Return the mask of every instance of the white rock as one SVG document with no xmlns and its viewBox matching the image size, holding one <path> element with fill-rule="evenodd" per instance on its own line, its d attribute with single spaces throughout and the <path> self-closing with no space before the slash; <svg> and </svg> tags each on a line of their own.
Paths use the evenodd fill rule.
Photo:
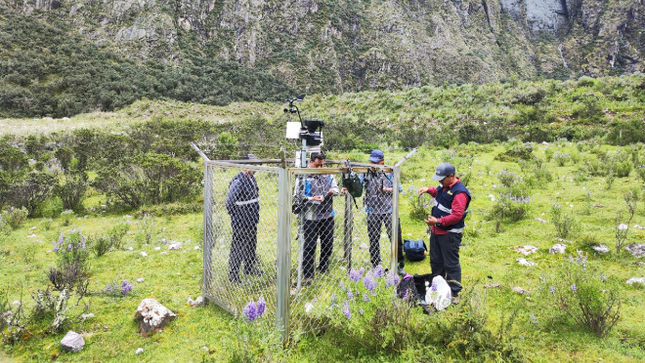
<svg viewBox="0 0 645 363">
<path fill-rule="evenodd" d="M 84 348 L 85 342 L 81 335 L 73 331 L 69 331 L 63 339 L 62 339 L 60 343 L 63 348 L 68 351 L 75 352 L 82 350 Z"/>
<path fill-rule="evenodd" d="M 162 248 L 160 247 L 154 247 L 154 250 L 159 250 Z"/>
<path fill-rule="evenodd" d="M 169 252 L 167 251 L 164 251 L 160 252 L 160 254 L 166 254 Z"/>
<path fill-rule="evenodd" d="M 194 249 L 195 250 L 200 250 L 200 247 L 199 246 L 195 246 Z"/>
<path fill-rule="evenodd" d="M 535 220 L 541 223 L 546 224 L 547 222 L 547 221 L 541 218 L 535 218 Z"/>
<path fill-rule="evenodd" d="M 524 289 L 516 286 L 517 287 L 513 287 L 512 290 L 520 294 L 530 295 L 530 291 Z"/>
<path fill-rule="evenodd" d="M 556 244 L 549 249 L 549 253 L 552 254 L 557 254 L 555 253 L 564 254 L 566 249 L 566 245 L 562 244 Z"/>
<path fill-rule="evenodd" d="M 190 296 L 187 300 L 187 304 L 191 305 L 193 307 L 197 307 L 204 303 L 202 302 L 204 301 L 202 296 L 198 296 L 194 301 Z"/>
<path fill-rule="evenodd" d="M 536 247 L 531 245 L 528 245 L 524 246 L 519 246 L 511 247 L 511 249 L 524 255 L 525 256 L 527 256 L 534 253 L 538 251 L 538 247 Z"/>
<path fill-rule="evenodd" d="M 636 278 L 634 277 L 635 278 L 631 278 L 626 281 L 627 284 L 639 283 L 643 285 L 645 285 L 645 277 Z"/>
<path fill-rule="evenodd" d="M 363 243 L 359 245 L 359 249 L 366 249 L 368 248 L 367 244 Z"/>
<path fill-rule="evenodd" d="M 306 303 L 305 306 L 305 311 L 306 313 L 310 313 L 314 309 L 314 305 L 310 303 Z"/>
<path fill-rule="evenodd" d="M 626 246 L 625 247 L 626 250 L 630 252 L 633 256 L 639 258 L 645 256 L 645 244 L 633 243 Z"/>
<path fill-rule="evenodd" d="M 21 305 L 21 302 L 18 300 L 16 300 L 12 302 L 13 307 L 14 306 L 17 306 Z"/>
<path fill-rule="evenodd" d="M 132 251 L 133 250 L 133 246 L 132 248 L 131 246 L 127 248 L 127 250 Z"/>
<path fill-rule="evenodd" d="M 30 238 L 35 238 L 38 236 L 36 234 L 32 234 L 26 237 Z"/>
<path fill-rule="evenodd" d="M 179 242 L 175 242 L 170 244 L 169 243 L 168 250 L 180 250 L 182 248 L 182 244 Z"/>
<path fill-rule="evenodd" d="M 135 316 L 135 321 L 140 321 L 139 333 L 146 337 L 150 333 L 162 330 L 170 320 L 174 319 L 177 316 L 173 312 L 155 300 L 150 298 L 147 298 L 142 300 L 142 301 L 138 307 Z"/>
<path fill-rule="evenodd" d="M 641 230 L 643 230 L 645 227 L 641 226 L 636 224 L 635 226 L 634 224 L 634 228 Z"/>
<path fill-rule="evenodd" d="M 497 200 L 493 194 L 489 194 L 488 196 L 490 199 L 490 200 L 494 202 L 497 201 Z"/>
<path fill-rule="evenodd" d="M 139 278 L 136 280 L 139 284 L 140 283 L 144 282 L 144 278 Z"/>
<path fill-rule="evenodd" d="M 147 257 L 148 256 L 146 252 L 142 251 L 141 250 L 140 255 L 143 257 Z"/>
<path fill-rule="evenodd" d="M 607 253 L 609 252 L 609 248 L 607 246 L 600 244 L 599 244 L 592 247 L 595 251 L 602 254 Z"/>
<path fill-rule="evenodd" d="M 37 227 L 34 226 L 29 229 L 31 230 L 35 230 Z"/>
<path fill-rule="evenodd" d="M 90 318 L 94 318 L 96 316 L 92 313 L 87 313 L 89 314 L 82 314 L 81 317 L 84 321 L 85 320 Z"/>
<path fill-rule="evenodd" d="M 523 258 L 520 258 L 516 259 L 516 262 L 521 265 L 526 266 L 536 266 L 537 264 L 537 263 L 529 261 Z"/>
<path fill-rule="evenodd" d="M 142 348 L 138 348 L 135 352 L 136 355 L 142 354 L 144 351 L 144 349 Z"/>
</svg>

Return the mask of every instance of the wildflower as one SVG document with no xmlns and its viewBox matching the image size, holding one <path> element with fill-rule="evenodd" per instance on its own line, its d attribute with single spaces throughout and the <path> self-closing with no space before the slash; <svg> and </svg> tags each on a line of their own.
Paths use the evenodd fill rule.
<svg viewBox="0 0 645 363">
<path fill-rule="evenodd" d="M 363 278 L 363 283 L 366 288 L 370 291 L 373 291 L 376 287 L 376 281 L 370 276 L 368 275 Z"/>
<path fill-rule="evenodd" d="M 555 289 L 552 285 L 550 288 L 551 295 L 552 293 L 554 296 L 555 292 Z"/>
<path fill-rule="evenodd" d="M 575 284 L 572 284 L 570 287 L 572 291 L 575 291 L 573 292 L 577 291 L 577 288 Z"/>
<path fill-rule="evenodd" d="M 58 242 L 57 244 L 55 241 L 53 249 L 54 252 L 58 252 L 59 250 Z"/>
<path fill-rule="evenodd" d="M 383 269 L 381 265 L 379 265 L 372 271 L 374 276 L 374 277 L 379 278 L 383 276 Z"/>
<path fill-rule="evenodd" d="M 258 317 L 257 310 L 257 306 L 252 299 L 245 307 L 243 310 L 244 315 L 245 315 L 248 320 L 249 321 L 253 321 Z"/>
<path fill-rule="evenodd" d="M 361 308 L 359 311 L 359 312 L 362 316 L 364 314 L 364 310 Z"/>
<path fill-rule="evenodd" d="M 332 293 L 331 298 L 332 305 L 333 304 L 335 304 L 337 300 L 337 297 L 335 293 Z"/>
<path fill-rule="evenodd" d="M 58 239 L 59 244 L 63 244 L 64 239 L 64 235 L 61 231 L 61 233 L 59 237 L 59 241 Z"/>
<path fill-rule="evenodd" d="M 72 246 L 70 242 L 68 245 L 68 246 L 67 250 L 70 251 L 72 250 Z"/>
<path fill-rule="evenodd" d="M 339 282 L 339 287 L 342 289 L 346 288 L 345 287 L 343 282 L 341 282 L 343 281 Z"/>
<path fill-rule="evenodd" d="M 390 271 L 388 274 L 386 281 L 386 287 L 394 286 L 398 284 L 399 282 L 399 276 L 394 273 Z"/>
<path fill-rule="evenodd" d="M 126 294 L 132 290 L 132 285 L 126 280 L 124 280 L 121 286 L 122 290 L 121 292 L 124 297 Z"/>
<path fill-rule="evenodd" d="M 343 304 L 343 312 L 347 319 L 349 319 L 353 316 L 352 315 L 350 311 L 349 301 L 345 300 Z"/>
<path fill-rule="evenodd" d="M 353 300 L 354 296 L 353 292 L 352 292 L 350 288 L 347 293 L 347 299 L 349 300 Z"/>
<path fill-rule="evenodd" d="M 109 282 L 106 286 L 105 290 L 106 292 L 110 292 L 111 288 L 111 284 Z"/>
<path fill-rule="evenodd" d="M 350 280 L 354 281 L 352 282 L 356 282 L 361 279 L 362 273 L 359 272 L 361 271 L 357 271 L 353 269 L 351 269 L 349 275 Z"/>
<path fill-rule="evenodd" d="M 259 298 L 257 304 L 257 313 L 258 317 L 262 316 L 265 311 L 266 307 L 266 302 L 262 296 L 260 297 Z M 312 307 L 313 309 L 313 306 Z"/>
<path fill-rule="evenodd" d="M 433 292 L 437 292 L 438 286 L 437 288 L 437 283 L 433 281 L 432 286 L 431 284 L 431 289 Z"/>
<path fill-rule="evenodd" d="M 538 323 L 537 320 L 533 314 L 531 314 L 530 317 L 531 322 L 535 325 L 539 324 Z"/>
<path fill-rule="evenodd" d="M 628 225 L 622 223 L 618 226 L 618 230 L 621 231 L 626 231 L 628 229 Z"/>
<path fill-rule="evenodd" d="M 359 272 L 359 276 L 362 277 L 365 271 L 365 268 L 362 267 L 358 272 Z"/>
<path fill-rule="evenodd" d="M 365 302 L 369 302 L 370 301 L 369 297 L 367 293 L 364 293 L 363 297 L 363 301 Z"/>
</svg>

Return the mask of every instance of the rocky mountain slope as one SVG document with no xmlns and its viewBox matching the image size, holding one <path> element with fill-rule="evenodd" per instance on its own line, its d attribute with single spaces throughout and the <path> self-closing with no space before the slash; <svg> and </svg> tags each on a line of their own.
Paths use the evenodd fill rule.
<svg viewBox="0 0 645 363">
<path fill-rule="evenodd" d="M 444 83 L 483 83 L 510 79 L 553 78 L 628 74 L 645 71 L 645 0 L 249 0 L 81 0 L 74 2 L 63 0 L 0 0 L 0 24 L 9 13 L 18 13 L 48 21 L 54 18 L 70 24 L 72 31 L 82 35 L 83 39 L 135 61 L 160 60 L 167 65 L 180 65 L 197 56 L 237 63 L 246 67 L 265 71 L 306 92 L 337 93 L 351 91 L 393 89 Z"/>
</svg>

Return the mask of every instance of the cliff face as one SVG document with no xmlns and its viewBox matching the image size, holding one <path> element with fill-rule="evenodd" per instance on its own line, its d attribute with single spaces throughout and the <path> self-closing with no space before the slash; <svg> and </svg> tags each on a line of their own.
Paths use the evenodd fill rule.
<svg viewBox="0 0 645 363">
<path fill-rule="evenodd" d="M 206 55 L 266 70 L 309 92 L 335 92 L 399 88 L 446 82 L 467 82 L 480 83 L 502 80 L 515 76 L 521 79 L 539 76 L 561 78 L 586 74 L 594 76 L 643 72 L 645 44 L 645 6 L 643 0 L 274 0 L 81 0 L 73 3 L 62 0 L 3 0 L 0 10 L 19 12 L 33 16 L 55 16 L 68 22 L 89 41 L 133 59 L 159 58 L 170 64 L 184 61 L 192 54 Z"/>
</svg>

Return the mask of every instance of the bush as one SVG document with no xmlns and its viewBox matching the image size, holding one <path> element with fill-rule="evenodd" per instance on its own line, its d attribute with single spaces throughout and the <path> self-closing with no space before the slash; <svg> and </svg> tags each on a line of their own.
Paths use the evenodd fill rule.
<svg viewBox="0 0 645 363">
<path fill-rule="evenodd" d="M 87 264 L 88 254 L 86 247 L 86 238 L 78 231 L 72 231 L 66 239 L 63 233 L 60 234 L 58 241 L 54 242 L 53 250 L 58 259 L 56 267 L 51 267 L 48 274 L 48 277 L 53 286 L 59 291 L 67 290 L 71 291 L 75 288 L 79 290 L 87 288 L 88 281 L 90 275 L 89 268 Z"/>
<path fill-rule="evenodd" d="M 549 287 L 544 289 L 551 296 L 554 303 L 554 311 L 561 311 L 568 315 L 578 324 L 600 337 L 605 337 L 619 321 L 621 304 L 620 299 L 620 286 L 616 280 L 605 276 L 597 270 L 587 267 L 587 258 L 579 252 L 576 258 L 569 256 L 569 263 L 563 263 L 557 270 L 556 276 Z"/>
<path fill-rule="evenodd" d="M 24 179 L 14 181 L 9 187 L 9 194 L 6 199 L 8 204 L 18 207 L 26 207 L 29 216 L 33 216 L 39 205 L 41 203 L 50 197 L 53 190 L 57 184 L 55 176 L 46 172 L 42 172 L 32 171 L 26 175 Z"/>
<path fill-rule="evenodd" d="M 121 249 L 123 238 L 127 233 L 129 229 L 129 224 L 117 224 L 108 230 L 107 234 L 108 234 L 110 241 L 110 247 L 116 249 Z"/>
<path fill-rule="evenodd" d="M 69 210 L 79 211 L 83 209 L 82 200 L 89 184 L 87 174 L 81 171 L 82 172 L 70 172 L 65 174 L 65 183 L 58 185 L 55 189 L 55 193 L 61 198 L 64 209 Z"/>
<path fill-rule="evenodd" d="M 553 203 L 551 210 L 552 223 L 554 226 L 556 231 L 556 235 L 560 238 L 565 239 L 575 230 L 576 224 L 574 217 L 567 212 L 564 212 L 559 204 Z"/>
<path fill-rule="evenodd" d="M 2 212 L 2 215 L 0 215 L 0 223 L 5 223 L 9 226 L 14 230 L 18 228 L 26 221 L 28 214 L 27 208 L 23 207 L 19 209 L 12 207 L 11 208 Z"/>
<path fill-rule="evenodd" d="M 87 239 L 87 246 L 92 253 L 97 257 L 101 257 L 108 252 L 112 245 L 110 237 L 101 235 L 95 236 L 90 235 Z"/>
<path fill-rule="evenodd" d="M 524 145 L 520 144 L 512 147 L 502 153 L 498 154 L 494 159 L 500 161 L 512 162 L 516 162 L 520 160 L 520 159 L 525 160 L 530 160 L 534 158 L 533 151 L 533 147 L 530 145 Z"/>
</svg>

